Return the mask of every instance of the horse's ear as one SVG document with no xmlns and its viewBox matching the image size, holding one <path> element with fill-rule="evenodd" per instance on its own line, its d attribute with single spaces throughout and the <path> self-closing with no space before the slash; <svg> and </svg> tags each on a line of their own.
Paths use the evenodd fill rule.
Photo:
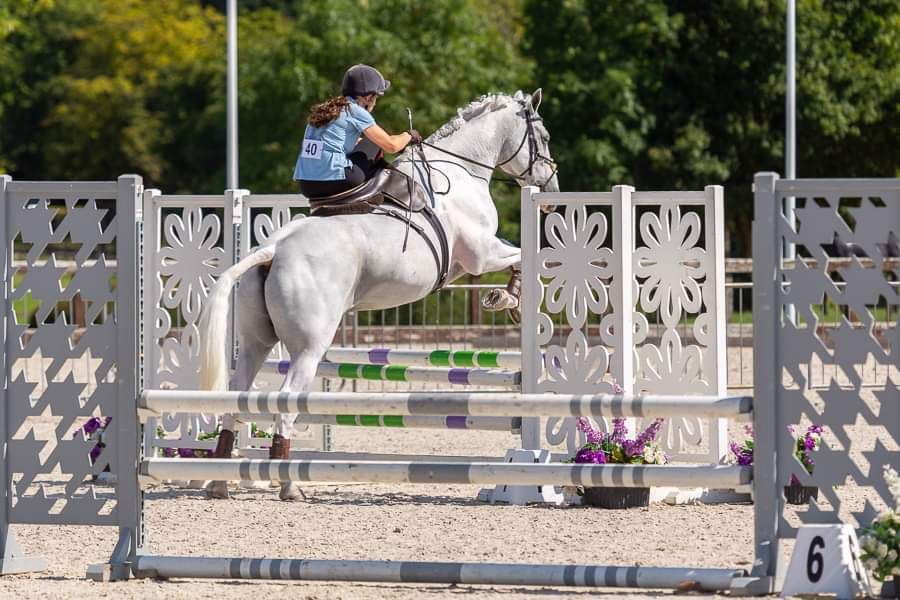
<svg viewBox="0 0 900 600">
<path fill-rule="evenodd" d="M 538 88 L 531 96 L 531 105 L 534 112 L 537 113 L 542 100 L 542 88 Z"/>
</svg>

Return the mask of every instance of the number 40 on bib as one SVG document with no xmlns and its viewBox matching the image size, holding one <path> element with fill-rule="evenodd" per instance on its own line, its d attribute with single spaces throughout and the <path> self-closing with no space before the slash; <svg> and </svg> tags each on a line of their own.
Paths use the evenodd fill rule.
<svg viewBox="0 0 900 600">
<path fill-rule="evenodd" d="M 318 160 L 322 158 L 323 142 L 320 140 L 308 138 L 304 138 L 302 145 L 301 156 L 304 158 Z"/>
</svg>

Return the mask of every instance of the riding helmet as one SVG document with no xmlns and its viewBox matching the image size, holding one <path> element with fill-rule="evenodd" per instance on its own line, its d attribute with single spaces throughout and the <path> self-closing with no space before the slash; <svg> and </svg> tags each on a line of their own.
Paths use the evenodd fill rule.
<svg viewBox="0 0 900 600">
<path fill-rule="evenodd" d="M 377 69 L 365 64 L 358 64 L 349 68 L 344 75 L 342 83 L 342 95 L 354 97 L 363 96 L 374 93 L 380 96 L 384 94 L 390 87 L 390 81 L 386 80 Z"/>
</svg>

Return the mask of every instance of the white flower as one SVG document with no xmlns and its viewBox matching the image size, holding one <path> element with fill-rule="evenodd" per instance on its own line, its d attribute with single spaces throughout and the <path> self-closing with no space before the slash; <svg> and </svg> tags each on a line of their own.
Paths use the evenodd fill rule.
<svg viewBox="0 0 900 600">
<path fill-rule="evenodd" d="M 887 561 L 890 563 L 896 561 L 898 555 L 896 550 L 892 549 L 887 553 Z"/>
<path fill-rule="evenodd" d="M 900 475 L 893 469 L 888 466 L 885 466 L 884 471 L 884 476 L 885 480 L 888 485 L 890 492 L 894 498 L 899 511 L 900 509 Z"/>
<path fill-rule="evenodd" d="M 871 559 L 866 560 L 866 567 L 871 571 L 875 571 L 878 567 L 879 566 L 878 561 L 873 558 Z"/>
<path fill-rule="evenodd" d="M 876 553 L 880 560 L 887 556 L 888 548 L 886 544 L 879 542 L 878 544 Z"/>
</svg>

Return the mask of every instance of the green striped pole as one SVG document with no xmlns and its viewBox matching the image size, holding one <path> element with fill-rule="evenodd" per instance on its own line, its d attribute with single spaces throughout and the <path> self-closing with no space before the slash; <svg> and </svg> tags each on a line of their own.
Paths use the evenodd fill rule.
<svg viewBox="0 0 900 600">
<path fill-rule="evenodd" d="M 487 386 L 519 389 L 522 375 L 517 371 L 492 370 L 488 369 L 450 367 L 450 368 L 363 364 L 322 362 L 317 369 L 317 377 L 352 379 L 359 379 L 375 381 L 418 382 L 438 383 L 469 386 Z M 285 375 L 290 367 L 290 360 L 266 360 L 263 369 Z"/>
<path fill-rule="evenodd" d="M 513 433 L 519 433 L 522 419 L 514 417 L 440 416 L 366 415 L 309 415 L 299 417 L 297 422 L 307 424 L 398 428 L 439 429 L 456 429 L 494 431 L 501 431 Z"/>
<path fill-rule="evenodd" d="M 521 352 L 513 352 L 458 350 L 421 350 L 405 349 L 332 347 L 328 350 L 325 357 L 329 362 L 386 365 L 426 366 L 437 367 L 457 367 L 519 370 L 521 366 Z"/>
</svg>

